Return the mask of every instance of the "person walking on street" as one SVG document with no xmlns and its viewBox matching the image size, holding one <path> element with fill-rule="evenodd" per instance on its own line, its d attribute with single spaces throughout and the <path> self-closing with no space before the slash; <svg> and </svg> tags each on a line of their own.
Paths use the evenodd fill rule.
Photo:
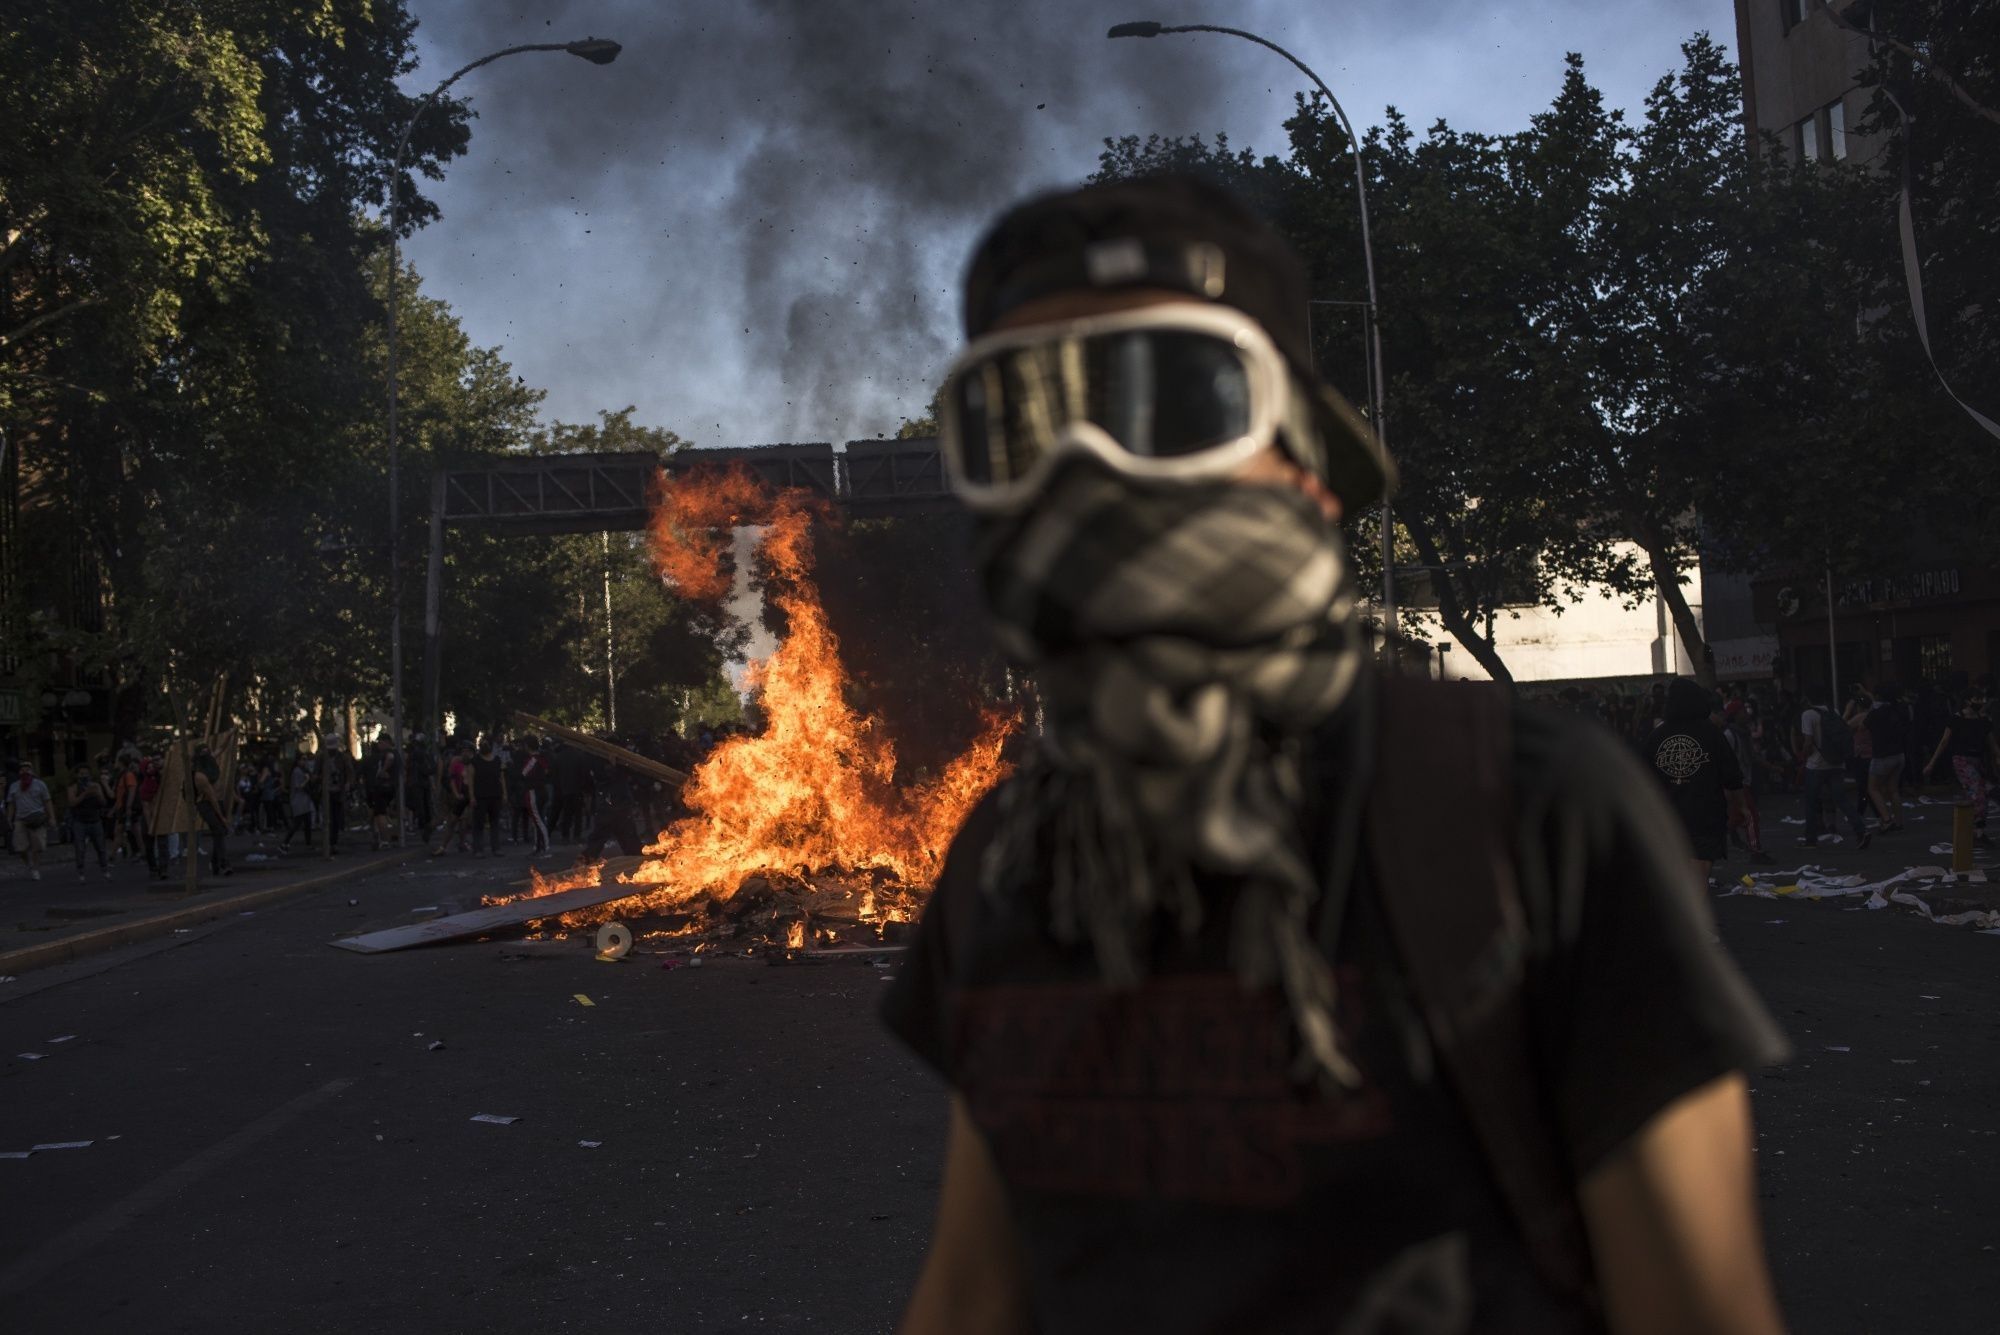
<svg viewBox="0 0 2000 1335">
<path fill-rule="evenodd" d="M 1757 753 L 1749 708 L 1745 701 L 1735 698 L 1724 706 L 1722 732 L 1725 743 L 1734 755 L 1743 780 L 1740 804 L 1732 816 L 1733 827 L 1742 831 L 1740 836 L 1751 863 L 1768 864 L 1775 860 L 1764 848 L 1761 839 L 1761 820 L 1758 802 L 1760 770 L 1767 764 Z"/>
<path fill-rule="evenodd" d="M 1868 797 L 1881 819 L 1880 833 L 1898 832 L 1903 829 L 1901 787 L 1912 724 L 1895 685 L 1884 685 L 1875 694 L 1873 707 L 1867 713 L 1866 726 L 1873 745 L 1867 784 Z"/>
<path fill-rule="evenodd" d="M 35 774 L 31 763 L 24 761 L 19 765 L 16 781 L 7 788 L 4 804 L 7 826 L 11 832 L 11 847 L 22 856 L 32 880 L 41 880 L 40 860 L 47 847 L 47 833 L 53 814 L 53 803 L 48 786 Z"/>
<path fill-rule="evenodd" d="M 406 798 L 420 839 L 428 840 L 434 823 L 433 791 L 437 778 L 437 759 L 425 734 L 417 734 L 407 749 L 409 778 L 406 788 Z"/>
<path fill-rule="evenodd" d="M 335 734 L 327 734 L 319 757 L 317 777 L 324 790 L 326 805 L 325 847 L 329 854 L 337 852 L 340 839 L 346 827 L 347 800 L 354 785 L 354 764 L 341 738 Z"/>
<path fill-rule="evenodd" d="M 1010 210 L 978 245 L 965 286 L 966 347 L 938 395 L 943 466 L 973 520 L 974 561 L 998 646 L 1035 679 L 1045 727 L 959 829 L 882 1007 L 884 1022 L 944 1080 L 950 1112 L 933 1239 L 898 1328 L 906 1335 L 965 1332 L 1594 1331 L 1777 1335 L 1783 1328 L 1759 1239 L 1746 1070 L 1784 1053 L 1777 1029 L 1712 936 L 1707 902 L 1688 889 L 1691 849 L 1659 785 L 1626 742 L 1490 686 L 1397 677 L 1372 657 L 1339 521 L 1386 496 L 1394 470 L 1368 423 L 1314 372 L 1305 265 L 1274 231 L 1220 189 L 1187 177 L 1145 177 L 1061 191 Z"/>
<path fill-rule="evenodd" d="M 313 772 L 307 755 L 302 747 L 295 756 L 289 771 L 288 786 L 289 823 L 279 846 L 281 852 L 288 850 L 295 835 L 301 837 L 302 848 L 309 851 L 312 843 L 312 831 L 315 812 Z"/>
<path fill-rule="evenodd" d="M 549 829 L 543 814 L 541 798 L 548 775 L 548 763 L 543 754 L 539 738 L 530 736 L 518 751 L 522 756 L 520 771 L 520 790 L 517 799 L 533 842 L 530 857 L 546 855 L 550 849 Z"/>
<path fill-rule="evenodd" d="M 1847 725 L 1851 738 L 1851 753 L 1846 763 L 1846 772 L 1855 792 L 1857 806 L 1863 811 L 1864 821 L 1871 806 L 1869 776 L 1874 753 L 1872 736 L 1868 728 L 1868 720 L 1875 698 L 1864 684 L 1858 682 L 1853 685 L 1850 698 L 1843 710 L 1843 722 Z M 1878 819 L 1885 824 L 1888 817 L 1878 812 Z"/>
<path fill-rule="evenodd" d="M 595 864 L 601 860 L 608 841 L 616 838 L 622 855 L 635 856 L 643 850 L 643 842 L 634 823 L 636 796 L 633 777 L 620 765 L 612 763 L 604 780 L 591 785 L 602 798 L 578 861 L 579 865 Z"/>
<path fill-rule="evenodd" d="M 365 781 L 366 796 L 371 815 L 372 851 L 377 851 L 394 842 L 399 825 L 391 821 L 396 802 L 397 774 L 397 758 L 392 744 L 387 737 L 377 737 L 367 767 Z"/>
<path fill-rule="evenodd" d="M 150 755 L 141 760 L 138 794 L 141 837 L 150 875 L 156 881 L 165 880 L 170 872 L 166 836 L 155 832 L 162 784 L 163 766 L 158 756 Z"/>
<path fill-rule="evenodd" d="M 1986 830 L 1989 793 L 1985 767 L 1990 763 L 2000 763 L 2000 741 L 1996 741 L 1991 721 L 1986 717 L 1984 696 L 1972 694 L 1966 697 L 1957 716 L 1951 718 L 1925 767 L 1925 778 L 1929 779 L 1941 759 L 1948 756 L 1964 800 L 1970 804 L 1974 814 L 1975 842 L 1983 846 L 1989 842 Z"/>
<path fill-rule="evenodd" d="M 472 755 L 470 748 L 455 740 L 446 752 L 444 795 L 447 808 L 437 844 L 430 856 L 442 856 L 456 838 L 460 853 L 471 851 L 467 839 L 472 807 L 469 766 Z"/>
<path fill-rule="evenodd" d="M 1644 751 L 1665 788 L 1693 849 L 1697 885 L 1704 894 L 1713 863 L 1725 856 L 1730 815 L 1740 810 L 1744 778 L 1736 752 L 1713 720 L 1717 702 L 1711 693 L 1692 680 L 1677 677 L 1668 687 L 1664 706 L 1665 720 L 1649 737 Z"/>
<path fill-rule="evenodd" d="M 193 781 L 195 793 L 195 811 L 208 832 L 210 841 L 210 870 L 212 875 L 223 876 L 234 874 L 227 856 L 226 839 L 230 828 L 226 812 L 227 797 L 221 786 L 220 766 L 206 745 L 196 747 L 193 764 Z M 196 837 L 190 833 L 189 857 L 194 856 L 197 851 L 192 842 Z"/>
<path fill-rule="evenodd" d="M 121 756 L 118 769 L 111 788 L 112 804 L 109 818 L 115 855 L 129 863 L 138 859 L 143 828 L 139 820 L 139 759 L 135 753 L 126 750 Z"/>
<path fill-rule="evenodd" d="M 74 772 L 66 797 L 78 881 L 87 880 L 86 861 L 86 845 L 94 849 L 99 870 L 105 880 L 111 878 L 105 840 L 105 816 L 109 806 L 109 797 L 102 783 L 87 767 L 79 766 Z"/>
<path fill-rule="evenodd" d="M 504 765 L 497 754 L 493 740 L 488 737 L 482 740 L 478 753 L 469 764 L 472 811 L 471 837 L 473 856 L 481 856 L 480 838 L 483 831 L 487 836 L 487 855 L 498 857 L 503 836 L 502 822 L 507 796 L 507 780 Z"/>
<path fill-rule="evenodd" d="M 1857 849 L 1867 849 L 1871 839 L 1860 810 L 1858 795 L 1850 799 L 1845 792 L 1844 780 L 1847 763 L 1853 752 L 1853 737 L 1840 713 L 1827 704 L 1807 707 L 1800 715 L 1799 733 L 1805 754 L 1804 812 L 1805 830 L 1798 840 L 1799 846 L 1817 846 L 1821 836 L 1822 803 L 1830 797 L 1837 813 L 1847 819 L 1856 840 Z"/>
</svg>

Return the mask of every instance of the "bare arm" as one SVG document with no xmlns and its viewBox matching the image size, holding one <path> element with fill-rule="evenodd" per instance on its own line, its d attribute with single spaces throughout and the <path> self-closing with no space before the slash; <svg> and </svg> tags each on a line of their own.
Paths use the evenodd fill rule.
<svg viewBox="0 0 2000 1335">
<path fill-rule="evenodd" d="M 1930 761 L 1926 764 L 1924 773 L 1928 775 L 1944 754 L 1951 740 L 1952 734 L 1951 729 L 1947 728 L 1942 735 Z"/>
<path fill-rule="evenodd" d="M 1731 1074 L 1694 1091 L 1670 1105 L 1582 1183 L 1580 1197 L 1612 1329 L 1618 1335 L 1670 1335 L 1697 1330 L 1709 1335 L 1782 1335 L 1784 1327 L 1767 1270 L 1756 1212 L 1747 1088 L 1741 1075 Z"/>
<path fill-rule="evenodd" d="M 1003 1186 L 986 1145 L 960 1099 L 954 1095 L 942 1186 L 932 1245 L 899 1327 L 899 1335 L 1024 1335 L 1032 1329 L 1026 1304 L 1023 1265 Z"/>
</svg>

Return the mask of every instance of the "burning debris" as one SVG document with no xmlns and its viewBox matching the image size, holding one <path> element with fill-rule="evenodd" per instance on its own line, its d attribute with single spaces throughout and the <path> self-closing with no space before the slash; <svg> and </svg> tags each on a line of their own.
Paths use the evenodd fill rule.
<svg viewBox="0 0 2000 1335">
<path fill-rule="evenodd" d="M 645 915 L 669 935 L 719 943 L 745 937 L 797 949 L 884 939 L 913 918 L 938 873 L 949 842 L 975 803 L 1005 774 L 1002 749 L 1018 720 L 991 713 L 971 745 L 933 778 L 899 774 L 896 747 L 880 721 L 850 704 L 851 683 L 814 580 L 811 540 L 816 504 L 800 492 L 772 495 L 744 471 L 693 470 L 664 483 L 651 528 L 656 566 L 684 596 L 720 602 L 732 587 L 727 555 L 735 527 L 758 526 L 769 600 L 782 613 L 787 629 L 779 648 L 749 670 L 765 725 L 760 735 L 729 738 L 697 765 L 680 792 L 687 814 L 660 831 L 636 866 L 537 876 L 526 898 L 540 898 L 599 884 L 630 883 L 631 896 L 571 910 L 559 918 L 568 929 Z M 500 905 L 525 897 L 500 895 L 486 902 Z"/>
</svg>

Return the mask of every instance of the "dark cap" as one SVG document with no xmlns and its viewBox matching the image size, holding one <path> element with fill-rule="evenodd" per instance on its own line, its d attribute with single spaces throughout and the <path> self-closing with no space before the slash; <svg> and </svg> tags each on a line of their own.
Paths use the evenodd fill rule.
<svg viewBox="0 0 2000 1335">
<path fill-rule="evenodd" d="M 1368 506 L 1394 487 L 1395 469 L 1367 420 L 1315 372 L 1308 339 L 1310 278 L 1291 245 L 1229 192 L 1195 177 L 1162 174 L 1091 185 L 1029 199 L 1003 215 L 976 247 L 966 281 L 965 322 L 967 337 L 976 338 L 1020 305 L 1055 293 L 1081 289 L 1163 289 L 1234 308 L 1260 323 L 1313 397 L 1316 420 L 1327 451 L 1327 482 L 1352 511 Z"/>
</svg>

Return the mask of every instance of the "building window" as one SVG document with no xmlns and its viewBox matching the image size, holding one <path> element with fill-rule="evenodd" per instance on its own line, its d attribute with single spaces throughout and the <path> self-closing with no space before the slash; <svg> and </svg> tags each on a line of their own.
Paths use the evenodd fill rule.
<svg viewBox="0 0 2000 1335">
<path fill-rule="evenodd" d="M 1952 670 L 1951 638 L 1948 634 L 1917 636 L 1918 665 L 1921 678 L 1927 681 L 1937 681 L 1948 677 Z"/>
<path fill-rule="evenodd" d="M 1813 0 L 1777 0 L 1780 13 L 1782 29 L 1787 34 L 1800 23 L 1804 22 L 1811 9 Z"/>
<path fill-rule="evenodd" d="M 1796 147 L 1800 162 L 1818 161 L 1820 155 L 1818 129 L 1816 115 L 1809 115 L 1796 125 Z"/>
<path fill-rule="evenodd" d="M 1827 107 L 1828 123 L 1828 145 L 1831 159 L 1836 161 L 1845 160 L 1848 155 L 1844 108 L 1844 99 L 1837 99 Z"/>
</svg>

